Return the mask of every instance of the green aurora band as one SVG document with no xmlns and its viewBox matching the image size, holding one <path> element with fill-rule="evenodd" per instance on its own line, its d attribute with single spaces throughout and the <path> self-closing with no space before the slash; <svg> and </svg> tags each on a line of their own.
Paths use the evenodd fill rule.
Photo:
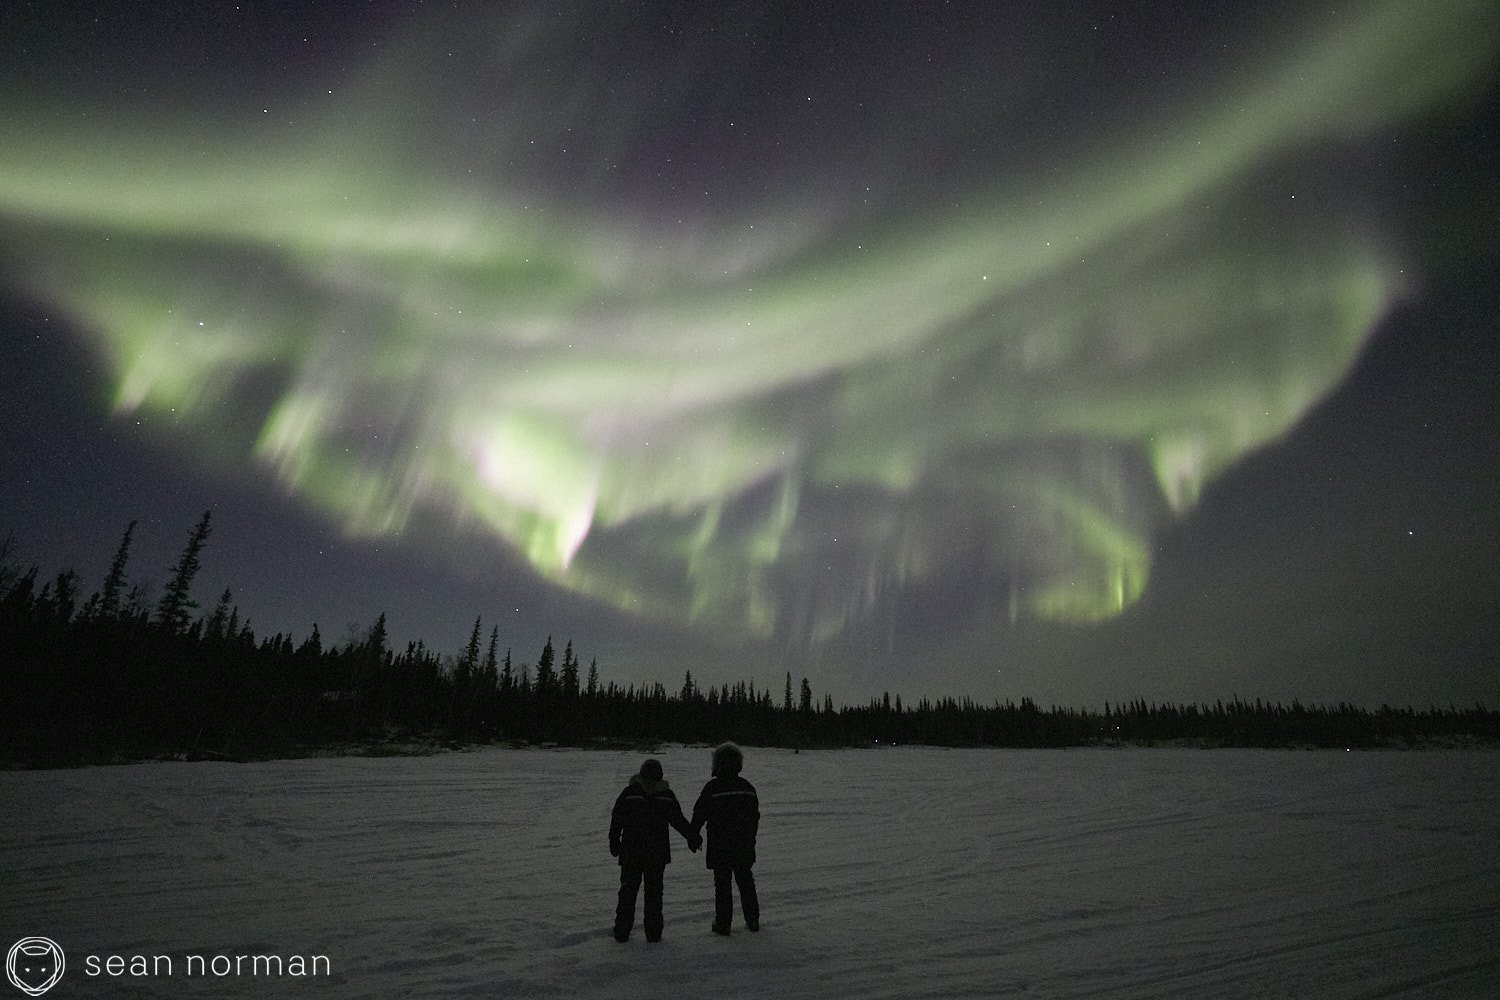
<svg viewBox="0 0 1500 1000">
<path fill-rule="evenodd" d="M 1373 226 L 1296 198 L 1289 165 L 1468 101 L 1494 72 L 1495 11 L 1489 3 L 1398 3 L 1370 5 L 1334 26 L 1299 25 L 1296 44 L 1273 46 L 1143 127 L 1104 129 L 1048 175 L 975 189 L 899 219 L 843 223 L 796 200 L 698 214 L 689 240 L 677 224 L 542 204 L 530 194 L 464 182 L 399 148 L 370 110 L 419 58 L 378 66 L 339 115 L 257 135 L 140 122 L 95 128 L 32 108 L 0 110 L 0 238 L 9 283 L 70 317 L 107 358 L 115 411 L 160 416 L 207 457 L 257 460 L 294 494 L 361 535 L 382 536 L 455 523 L 481 526 L 526 557 L 542 577 L 630 612 L 750 636 L 814 643 L 870 621 L 907 589 L 949 572 L 972 572 L 1013 616 L 1092 621 L 1119 613 L 1143 593 L 1154 530 L 1192 506 L 1205 483 L 1249 451 L 1278 438 L 1343 377 L 1374 326 L 1405 289 L 1403 256 Z"/>
</svg>

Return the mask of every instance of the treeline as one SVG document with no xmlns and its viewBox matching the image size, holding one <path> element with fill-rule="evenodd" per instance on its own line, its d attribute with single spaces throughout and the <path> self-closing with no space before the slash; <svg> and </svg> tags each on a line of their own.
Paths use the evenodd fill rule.
<svg viewBox="0 0 1500 1000">
<path fill-rule="evenodd" d="M 949 698 L 903 710 L 898 697 L 894 707 L 884 699 L 863 709 L 845 709 L 840 713 L 859 720 L 855 732 L 874 732 L 876 740 L 957 746 L 1061 747 L 1121 743 L 1148 745 L 1181 743 L 1202 746 L 1358 748 L 1500 743 L 1500 713 L 1481 706 L 1417 709 L 1383 706 L 1374 712 L 1347 704 L 1330 707 L 1231 700 L 1210 705 L 1149 704 L 1142 699 L 1128 704 L 1105 704 L 1103 711 L 1052 707 L 1043 711 L 1031 699 L 987 705 Z"/>
<path fill-rule="evenodd" d="M 71 569 L 43 582 L 35 566 L 24 573 L 14 563 L 12 542 L 0 543 L 0 723 L 0 761 L 32 766 L 174 755 L 242 759 L 373 741 L 599 743 L 715 742 L 729 737 L 748 744 L 804 747 L 915 743 L 948 746 L 1063 747 L 1108 743 L 1192 742 L 1201 745 L 1359 747 L 1471 740 L 1500 743 L 1500 714 L 1479 706 L 1418 711 L 1233 702 L 1202 706 L 1153 705 L 1140 701 L 1099 711 L 947 698 L 907 704 L 887 694 L 865 705 L 835 707 L 831 696 L 817 701 L 806 678 L 795 689 L 788 673 L 779 696 L 750 682 L 700 688 L 687 669 L 680 688 L 603 683 L 592 659 L 586 671 L 569 641 L 559 656 L 550 637 L 533 662 L 514 663 L 497 630 L 476 619 L 464 649 L 445 655 L 416 642 L 392 649 L 383 614 L 364 633 L 326 644 L 316 625 L 300 643 L 281 633 L 258 638 L 226 590 L 208 610 L 194 602 L 191 588 L 213 528 L 207 512 L 193 530 L 157 602 L 129 583 L 127 573 L 134 523 L 126 530 L 101 588 L 80 602 L 81 582 Z"/>
</svg>

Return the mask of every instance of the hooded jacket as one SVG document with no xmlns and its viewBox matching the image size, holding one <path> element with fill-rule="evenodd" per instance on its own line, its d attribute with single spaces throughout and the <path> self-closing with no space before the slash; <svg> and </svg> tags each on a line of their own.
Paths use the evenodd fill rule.
<svg viewBox="0 0 1500 1000">
<path fill-rule="evenodd" d="M 613 807 L 609 835 L 611 853 L 617 855 L 622 866 L 645 870 L 664 867 L 671 859 L 668 825 L 691 840 L 694 835 L 668 782 L 664 779 L 653 781 L 636 773 L 618 797 Z"/>
<path fill-rule="evenodd" d="M 706 863 L 707 868 L 748 868 L 756 862 L 756 840 L 760 815 L 758 797 L 754 786 L 738 774 L 714 776 L 707 782 L 696 802 L 693 812 L 692 829 L 697 830 L 706 824 L 708 829 Z"/>
</svg>

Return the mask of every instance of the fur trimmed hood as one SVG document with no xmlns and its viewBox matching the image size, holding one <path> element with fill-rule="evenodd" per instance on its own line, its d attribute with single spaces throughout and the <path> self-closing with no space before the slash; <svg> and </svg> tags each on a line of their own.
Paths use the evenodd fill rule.
<svg viewBox="0 0 1500 1000">
<path fill-rule="evenodd" d="M 665 791 L 670 791 L 669 781 L 663 777 L 657 780 L 648 779 L 637 773 L 630 778 L 629 784 L 639 788 L 647 795 L 653 795 Z"/>
<path fill-rule="evenodd" d="M 730 777 L 739 774 L 743 768 L 743 754 L 740 748 L 732 742 L 725 742 L 716 747 L 712 752 L 711 763 L 711 774 L 715 776 Z"/>
</svg>

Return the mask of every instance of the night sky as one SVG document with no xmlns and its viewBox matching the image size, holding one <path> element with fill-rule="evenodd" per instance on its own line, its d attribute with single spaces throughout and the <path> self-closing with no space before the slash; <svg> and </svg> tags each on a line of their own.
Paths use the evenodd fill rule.
<svg viewBox="0 0 1500 1000">
<path fill-rule="evenodd" d="M 477 615 L 526 661 L 551 633 L 597 659 L 605 681 L 753 679 L 778 691 L 784 670 L 856 702 L 882 690 L 1093 704 L 1108 698 L 1500 703 L 1500 396 L 1497 81 L 1500 5 L 1482 2 L 1296 3 L 408 3 L 8 3 L 0 17 L 0 528 L 48 575 L 71 565 L 96 590 L 127 522 L 139 518 L 130 579 L 160 583 L 204 508 L 216 523 L 194 594 L 206 606 L 227 586 L 257 631 L 346 640 L 386 612 L 392 636 L 458 652 Z"/>
</svg>

